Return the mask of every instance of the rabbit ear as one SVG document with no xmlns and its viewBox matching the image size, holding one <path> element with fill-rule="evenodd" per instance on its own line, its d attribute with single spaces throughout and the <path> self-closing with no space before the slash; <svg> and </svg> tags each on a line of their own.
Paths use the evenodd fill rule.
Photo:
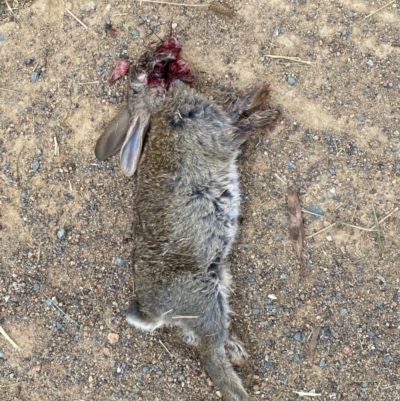
<svg viewBox="0 0 400 401">
<path fill-rule="evenodd" d="M 95 153 L 97 160 L 103 161 L 107 159 L 116 153 L 120 150 L 123 144 L 126 137 L 130 122 L 131 118 L 131 114 L 128 108 L 125 108 L 111 121 L 107 127 L 104 132 L 97 141 L 95 149 Z"/>
<path fill-rule="evenodd" d="M 142 114 L 134 119 L 129 127 L 128 131 L 126 135 L 125 141 L 122 146 L 120 156 L 120 162 L 122 170 L 126 176 L 130 177 L 134 174 L 136 170 L 141 156 L 144 139 L 149 127 L 150 123 L 150 114 Z"/>
</svg>

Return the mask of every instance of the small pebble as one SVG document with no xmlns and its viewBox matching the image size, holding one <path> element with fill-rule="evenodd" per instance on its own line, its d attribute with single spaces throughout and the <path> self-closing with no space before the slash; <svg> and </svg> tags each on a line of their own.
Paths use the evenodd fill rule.
<svg viewBox="0 0 400 401">
<path fill-rule="evenodd" d="M 289 77 L 287 81 L 289 85 L 295 85 L 296 81 L 295 78 L 291 77 Z"/>
<path fill-rule="evenodd" d="M 184 374 L 183 374 L 179 376 L 178 381 L 182 383 L 183 382 L 184 382 L 186 377 L 185 376 Z"/>
<path fill-rule="evenodd" d="M 327 241 L 330 242 L 334 239 L 331 238 L 333 237 L 329 235 L 327 236 L 326 237 Z"/>
<path fill-rule="evenodd" d="M 47 306 L 51 306 L 53 303 L 51 299 L 46 299 L 46 301 L 45 301 Z"/>
<path fill-rule="evenodd" d="M 119 335 L 115 333 L 109 333 L 108 335 L 108 339 L 110 343 L 110 344 L 114 344 L 118 342 L 119 340 Z"/>
<path fill-rule="evenodd" d="M 147 373 L 148 372 L 150 368 L 146 366 L 142 366 L 141 369 L 143 373 Z"/>
<path fill-rule="evenodd" d="M 326 364 L 326 362 L 324 358 L 322 358 L 319 363 L 320 368 L 321 367 L 324 367 Z"/>
<path fill-rule="evenodd" d="M 40 71 L 34 71 L 31 75 L 31 82 L 33 83 L 37 82 L 38 79 L 40 74 Z"/>
<path fill-rule="evenodd" d="M 340 308 L 340 315 L 343 316 L 347 315 L 348 312 L 347 309 L 343 308 Z"/>
<path fill-rule="evenodd" d="M 367 381 L 363 381 L 362 383 L 361 381 L 361 387 L 363 388 L 367 388 L 368 386 L 368 382 Z"/>
<path fill-rule="evenodd" d="M 309 215 L 311 220 L 314 221 L 315 221 L 321 218 L 319 217 L 324 215 L 324 214 L 323 210 L 317 205 L 309 205 L 311 206 L 306 206 L 305 209 L 312 213 L 315 213 Z M 319 216 L 316 215 L 321 215 Z"/>
<path fill-rule="evenodd" d="M 172 23 L 171 27 L 172 29 L 176 29 L 177 25 L 177 23 Z"/>
<path fill-rule="evenodd" d="M 4 357 L 4 353 L 2 352 L 0 352 L 0 358 L 3 358 Z"/>
<path fill-rule="evenodd" d="M 33 286 L 33 291 L 38 291 L 40 289 L 40 285 L 37 283 L 36 282 Z"/>
<path fill-rule="evenodd" d="M 5 295 L 4 297 L 4 301 L 7 303 L 10 299 L 10 295 Z"/>
<path fill-rule="evenodd" d="M 348 37 L 348 31 L 347 30 L 343 30 L 341 34 L 341 37 Z"/>
<path fill-rule="evenodd" d="M 294 170 L 296 169 L 296 165 L 289 160 L 286 161 L 286 166 L 290 169 Z"/>
<path fill-rule="evenodd" d="M 39 157 L 42 155 L 42 151 L 41 150 L 37 148 L 36 150 L 35 148 L 35 154 L 38 158 Z"/>
<path fill-rule="evenodd" d="M 294 336 L 294 339 L 299 342 L 301 342 L 303 340 L 303 336 L 301 332 L 296 332 Z"/>
<path fill-rule="evenodd" d="M 89 5 L 89 6 L 91 10 L 95 10 L 96 8 L 96 4 L 94 2 L 90 2 Z"/>
<path fill-rule="evenodd" d="M 281 32 L 279 28 L 275 28 L 273 32 L 273 36 L 279 36 Z"/>
<path fill-rule="evenodd" d="M 226 56 L 224 59 L 224 63 L 227 64 L 229 64 L 231 60 L 230 61 L 230 57 Z"/>
<path fill-rule="evenodd" d="M 64 228 L 62 228 L 58 230 L 57 235 L 57 236 L 59 240 L 63 240 L 65 238 L 66 232 Z"/>
<path fill-rule="evenodd" d="M 367 334 L 367 337 L 371 338 L 375 337 L 375 333 L 372 331 L 367 331 L 366 336 Z"/>
<path fill-rule="evenodd" d="M 135 27 L 131 32 L 131 35 L 135 37 L 139 37 L 140 35 L 139 29 L 138 31 Z"/>
<path fill-rule="evenodd" d="M 4 39 L 5 39 L 3 34 L 0 33 L 0 42 L 4 41 Z"/>
<path fill-rule="evenodd" d="M 40 166 L 40 162 L 38 160 L 34 160 L 32 164 L 31 165 L 32 170 L 36 172 L 37 171 L 38 171 Z"/>
<path fill-rule="evenodd" d="M 368 60 L 367 63 L 367 64 L 369 67 L 373 67 L 374 65 L 373 61 L 372 60 Z"/>
<path fill-rule="evenodd" d="M 328 170 L 331 175 L 336 175 L 336 173 L 335 169 L 331 168 L 328 169 Z"/>
<path fill-rule="evenodd" d="M 258 315 L 260 313 L 260 309 L 254 308 L 253 307 L 252 312 L 253 314 Z"/>
<path fill-rule="evenodd" d="M 115 265 L 120 266 L 124 264 L 124 260 L 122 258 L 118 257 L 115 259 Z"/>
<path fill-rule="evenodd" d="M 350 10 L 347 14 L 347 17 L 351 18 L 354 17 L 355 13 L 351 11 Z"/>
<path fill-rule="evenodd" d="M 56 331 L 60 330 L 62 328 L 62 324 L 59 322 L 57 322 L 56 325 Z"/>
</svg>

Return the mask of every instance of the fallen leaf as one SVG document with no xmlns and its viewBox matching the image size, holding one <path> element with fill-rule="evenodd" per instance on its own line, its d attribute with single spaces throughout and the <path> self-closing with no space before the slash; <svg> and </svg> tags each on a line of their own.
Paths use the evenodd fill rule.
<svg viewBox="0 0 400 401">
<path fill-rule="evenodd" d="M 302 255 L 303 246 L 304 238 L 304 228 L 299 199 L 296 190 L 292 188 L 288 188 L 288 202 L 289 224 L 289 235 L 294 243 L 294 247 L 296 252 L 300 270 L 301 275 L 305 274 L 304 273 L 304 267 Z"/>
<path fill-rule="evenodd" d="M 313 357 L 317 344 L 320 331 L 320 329 L 319 327 L 315 329 L 314 328 L 309 345 L 309 353 L 310 357 Z"/>
</svg>

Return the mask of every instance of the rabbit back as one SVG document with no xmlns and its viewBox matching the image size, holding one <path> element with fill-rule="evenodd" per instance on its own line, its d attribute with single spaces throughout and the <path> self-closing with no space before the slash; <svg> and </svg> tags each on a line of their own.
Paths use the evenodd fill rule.
<svg viewBox="0 0 400 401">
<path fill-rule="evenodd" d="M 238 175 L 235 163 L 238 149 L 233 140 L 233 129 L 230 118 L 219 107 L 200 96 L 184 84 L 178 81 L 171 90 L 171 99 L 165 99 L 165 107 L 152 116 L 152 121 L 146 145 L 138 168 L 138 185 L 135 211 L 138 215 L 139 229 L 138 236 L 143 244 L 157 248 L 158 256 L 164 260 L 168 254 L 190 255 L 194 263 L 184 269 L 193 272 L 205 271 L 211 263 L 222 260 L 228 252 L 235 236 L 239 209 L 239 196 Z M 169 266 L 163 262 L 164 274 L 169 274 L 167 270 Z"/>
</svg>

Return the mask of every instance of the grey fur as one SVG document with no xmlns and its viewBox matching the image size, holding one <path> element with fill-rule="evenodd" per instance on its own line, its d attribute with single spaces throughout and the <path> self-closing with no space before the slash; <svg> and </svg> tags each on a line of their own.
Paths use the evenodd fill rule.
<svg viewBox="0 0 400 401">
<path fill-rule="evenodd" d="M 234 362 L 238 362 L 247 356 L 242 344 L 228 333 L 229 309 L 227 299 L 230 288 L 230 274 L 224 262 L 235 236 L 239 209 L 239 190 L 236 163 L 240 145 L 245 141 L 252 128 L 271 124 L 278 116 L 278 111 L 272 110 L 257 113 L 246 119 L 240 119 L 242 114 L 260 105 L 268 94 L 268 86 L 264 85 L 243 96 L 225 112 L 180 81 L 173 82 L 169 90 L 144 85 L 140 76 L 131 84 L 136 93 L 122 115 L 122 124 L 116 117 L 96 144 L 96 156 L 102 161 L 125 143 L 128 129 L 138 121 L 151 121 L 138 169 L 136 203 L 137 221 L 134 256 L 135 297 L 127 312 L 127 322 L 141 329 L 152 330 L 163 325 L 179 326 L 183 340 L 197 347 L 201 359 L 208 373 L 227 401 L 244 401 L 250 399 L 226 354 L 230 354 Z M 130 175 L 137 160 L 125 160 L 121 150 L 121 163 L 126 174 Z M 144 136 L 147 126 L 140 130 Z M 127 132 L 122 133 L 122 125 Z"/>
</svg>

